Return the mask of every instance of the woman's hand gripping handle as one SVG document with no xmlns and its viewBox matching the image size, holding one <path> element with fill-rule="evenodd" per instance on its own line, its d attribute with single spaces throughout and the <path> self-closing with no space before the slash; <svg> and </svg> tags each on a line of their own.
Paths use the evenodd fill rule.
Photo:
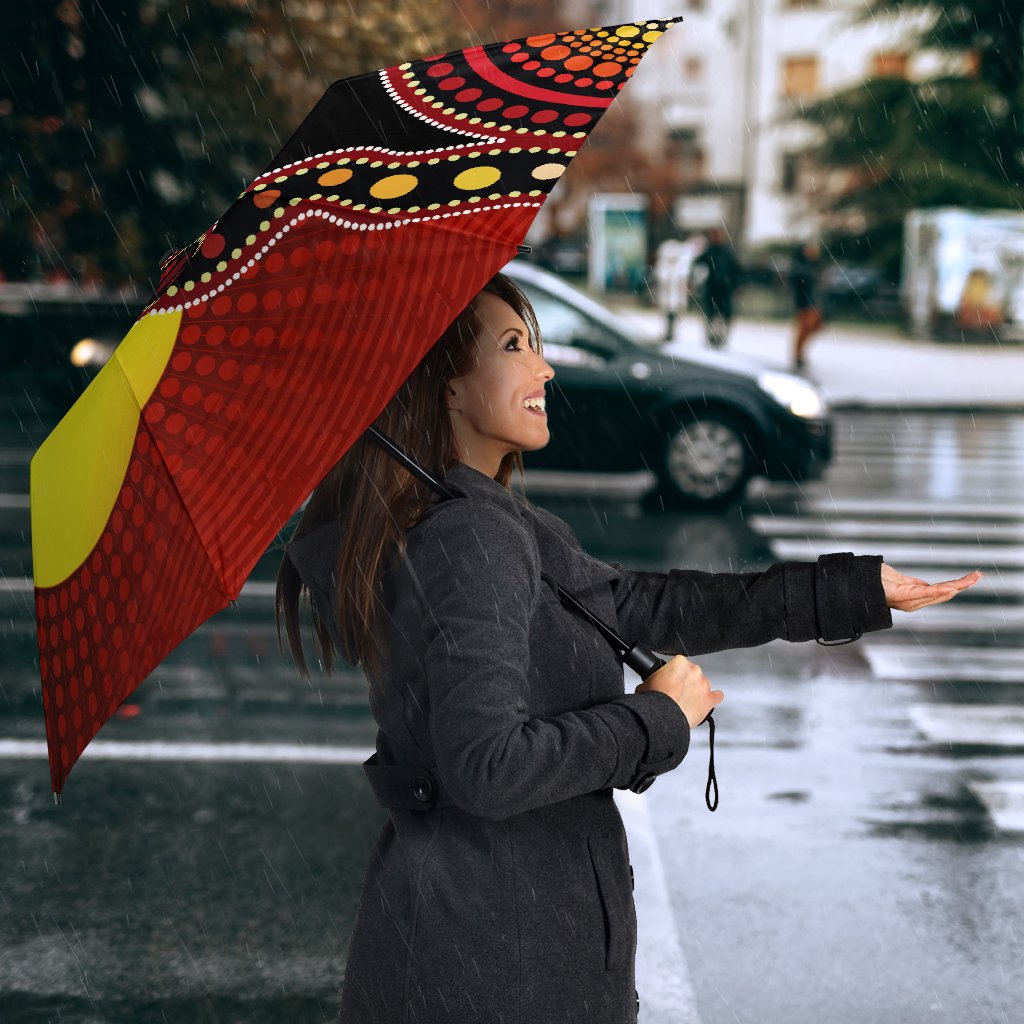
<svg viewBox="0 0 1024 1024">
<path fill-rule="evenodd" d="M 698 665 L 681 655 L 676 655 L 668 663 L 642 648 L 633 647 L 623 660 L 643 677 L 643 682 L 636 687 L 635 692 L 658 690 L 672 697 L 685 715 L 692 729 L 707 721 L 709 728 L 710 758 L 706 800 L 709 810 L 714 811 L 718 803 L 718 789 L 714 766 L 714 728 L 713 709 L 725 698 L 721 690 L 714 690 Z M 711 795 L 712 787 L 714 791 L 713 801 Z"/>
</svg>

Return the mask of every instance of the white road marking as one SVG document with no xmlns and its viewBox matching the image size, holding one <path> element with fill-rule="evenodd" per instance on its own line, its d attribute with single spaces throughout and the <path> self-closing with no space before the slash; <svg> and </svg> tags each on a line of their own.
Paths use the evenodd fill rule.
<svg viewBox="0 0 1024 1024">
<path fill-rule="evenodd" d="M 371 748 L 289 744 L 150 742 L 133 742 L 94 740 L 83 751 L 81 758 L 130 761 L 297 763 L 361 764 L 375 752 Z M 47 745 L 43 740 L 0 739 L 0 759 L 31 759 L 47 757 Z"/>
<path fill-rule="evenodd" d="M 860 646 L 869 661 L 873 675 L 880 679 L 903 681 L 930 681 L 939 680 L 961 682 L 1001 683 L 1024 683 L 1024 650 L 1011 648 L 888 645 L 865 643 Z"/>
<path fill-rule="evenodd" d="M 1004 780 L 992 782 L 969 782 L 968 787 L 984 806 L 1000 831 L 1024 832 L 1024 780 Z"/>
<path fill-rule="evenodd" d="M 959 704 L 911 704 L 908 711 L 915 726 L 931 743 L 968 746 L 983 746 L 1024 749 L 1024 707 L 1008 705 L 967 705 Z"/>
<path fill-rule="evenodd" d="M 835 539 L 861 538 L 890 539 L 947 539 L 954 542 L 975 535 L 982 544 L 1017 543 L 1024 541 L 1024 518 L 1012 523 L 983 522 L 979 520 L 949 519 L 933 522 L 923 518 L 894 521 L 884 521 L 865 519 L 824 519 L 790 516 L 774 516 L 757 515 L 747 517 L 746 521 L 750 527 L 767 536 L 812 538 L 819 537 Z"/>
<path fill-rule="evenodd" d="M 923 499 L 885 498 L 834 498 L 818 495 L 806 502 L 806 509 L 826 515 L 904 516 L 921 516 Z M 1001 502 L 962 502 L 944 499 L 927 506 L 928 515 L 937 519 L 944 517 L 963 517 L 1000 518 L 1019 520 L 1023 517 L 1020 504 Z"/>
<path fill-rule="evenodd" d="M 694 992 L 671 906 L 665 872 L 645 797 L 627 790 L 614 790 L 613 795 L 626 829 L 630 858 L 634 874 L 634 898 L 637 920 L 636 985 L 640 1000 L 640 1021 L 644 1024 L 700 1024 Z"/>
<path fill-rule="evenodd" d="M 991 639 L 992 634 L 1024 631 L 1024 607 L 992 605 L 965 602 L 961 599 L 959 604 L 954 601 L 931 606 L 912 612 L 892 611 L 893 629 L 897 631 L 908 631 L 916 633 L 952 633 L 956 634 L 975 633 L 983 634 Z"/>
<path fill-rule="evenodd" d="M 987 566 L 1024 568 L 1024 547 L 1015 546 L 1002 548 L 990 545 L 964 544 L 890 544 L 883 537 L 869 544 L 870 550 L 864 550 L 865 544 L 847 545 L 856 554 L 884 554 L 886 563 L 890 565 L 913 562 L 918 565 L 959 564 L 965 566 L 964 573 L 977 568 L 985 572 Z M 825 538 L 816 542 L 789 540 L 771 540 L 772 551 L 782 560 L 816 560 L 818 555 L 835 549 L 829 547 L 829 540 Z"/>
</svg>

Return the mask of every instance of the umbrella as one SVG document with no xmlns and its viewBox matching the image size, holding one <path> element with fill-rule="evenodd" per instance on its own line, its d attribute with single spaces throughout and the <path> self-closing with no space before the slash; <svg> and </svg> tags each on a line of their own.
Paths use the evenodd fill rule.
<svg viewBox="0 0 1024 1024">
<path fill-rule="evenodd" d="M 549 192 L 653 42 L 679 17 L 548 34 L 458 50 L 334 82 L 275 158 L 205 233 L 164 259 L 156 293 L 103 369 L 38 450 L 31 462 L 30 501 L 37 636 L 52 789 L 58 799 L 71 767 L 103 723 L 181 641 L 236 598 L 258 559 L 307 495 L 373 421 L 439 336 L 490 278 L 514 256 Z"/>
</svg>

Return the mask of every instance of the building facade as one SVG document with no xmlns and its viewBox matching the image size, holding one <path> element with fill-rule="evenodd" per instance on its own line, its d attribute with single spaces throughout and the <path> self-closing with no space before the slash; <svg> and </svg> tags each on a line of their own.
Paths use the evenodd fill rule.
<svg viewBox="0 0 1024 1024">
<path fill-rule="evenodd" d="M 856 23 L 852 20 L 865 4 L 860 0 L 682 0 L 679 11 L 685 20 L 671 29 L 646 58 L 630 87 L 654 115 L 648 121 L 650 151 L 667 148 L 684 165 L 684 185 L 674 204 L 676 227 L 681 235 L 723 223 L 737 245 L 749 250 L 797 242 L 820 231 L 813 200 L 818 192 L 842 187 L 841 180 L 828 180 L 801 161 L 796 153 L 814 140 L 812 125 L 791 121 L 799 106 L 876 75 L 922 75 L 934 71 L 929 55 L 911 50 L 922 12 Z M 650 0 L 624 0 L 614 5 L 613 20 L 634 21 L 650 15 Z"/>
</svg>

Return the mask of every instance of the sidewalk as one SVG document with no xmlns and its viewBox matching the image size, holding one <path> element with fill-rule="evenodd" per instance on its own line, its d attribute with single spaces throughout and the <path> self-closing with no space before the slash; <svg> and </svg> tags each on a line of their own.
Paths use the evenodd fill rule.
<svg viewBox="0 0 1024 1024">
<path fill-rule="evenodd" d="M 968 345 L 932 342 L 908 337 L 890 329 L 869 325 L 827 324 L 811 340 L 805 354 L 806 364 L 802 374 L 823 387 L 835 408 L 875 407 L 964 411 L 985 410 L 1024 412 L 1024 346 Z M 755 360 L 766 367 L 790 370 L 792 327 L 789 321 L 761 321 L 737 319 L 733 323 L 726 351 Z M 664 346 L 665 318 L 660 312 L 626 300 L 612 299 L 604 303 L 635 327 L 638 342 Z M 677 319 L 672 352 L 707 351 L 700 315 L 691 313 Z"/>
</svg>

